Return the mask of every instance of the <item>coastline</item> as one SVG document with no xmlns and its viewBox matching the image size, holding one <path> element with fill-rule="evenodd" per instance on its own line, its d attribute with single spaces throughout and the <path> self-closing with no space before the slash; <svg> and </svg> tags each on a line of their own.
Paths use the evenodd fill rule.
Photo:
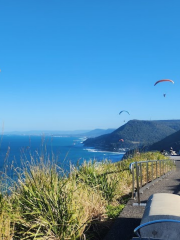
<svg viewBox="0 0 180 240">
<path fill-rule="evenodd" d="M 1 143 L 0 156 L 2 160 L 0 167 L 2 169 L 4 165 L 4 160 L 7 159 L 9 164 L 15 160 L 17 166 L 20 166 L 20 159 L 30 159 L 30 155 L 36 158 L 37 154 L 41 155 L 42 154 L 46 155 L 50 157 L 53 155 L 56 159 L 59 165 L 69 170 L 69 163 L 75 165 L 78 163 L 82 164 L 84 160 L 87 161 L 97 159 L 97 161 L 101 161 L 107 159 L 113 162 L 120 161 L 125 153 L 126 152 L 120 152 L 103 150 L 94 148 L 87 147 L 81 142 L 85 139 L 84 137 L 50 136 L 40 136 L 34 135 L 30 136 L 26 135 L 4 135 Z"/>
</svg>

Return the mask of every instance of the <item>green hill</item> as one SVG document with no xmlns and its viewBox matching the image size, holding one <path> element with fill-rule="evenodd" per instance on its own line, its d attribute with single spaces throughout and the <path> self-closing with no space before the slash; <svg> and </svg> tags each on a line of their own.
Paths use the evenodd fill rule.
<svg viewBox="0 0 180 240">
<path fill-rule="evenodd" d="M 164 150 L 169 151 L 171 147 L 177 152 L 179 152 L 180 150 L 180 131 L 178 131 L 174 133 L 169 136 L 168 136 L 165 138 L 153 144 L 148 147 L 148 150 L 157 150 L 159 151 Z"/>
<path fill-rule="evenodd" d="M 84 143 L 85 146 L 93 147 L 97 149 L 112 151 L 118 151 L 122 148 L 127 148 L 132 149 L 143 146 L 152 144 L 159 141 L 172 134 L 179 130 L 180 130 L 180 120 L 156 120 L 152 121 L 138 120 L 131 120 L 124 125 L 109 134 L 102 135 L 98 137 L 94 138 L 88 138 Z"/>
</svg>

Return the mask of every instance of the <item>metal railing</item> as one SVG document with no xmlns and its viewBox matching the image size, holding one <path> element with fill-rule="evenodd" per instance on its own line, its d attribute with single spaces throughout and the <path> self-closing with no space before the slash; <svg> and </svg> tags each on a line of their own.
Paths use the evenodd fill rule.
<svg viewBox="0 0 180 240">
<path fill-rule="evenodd" d="M 159 220 L 155 220 L 142 224 L 136 228 L 134 229 L 134 233 L 141 239 L 140 233 L 138 231 L 142 228 L 146 226 L 147 226 L 158 223 L 170 222 L 173 223 L 171 222 L 176 223 L 180 223 L 180 221 L 179 220 L 171 219 L 161 219 Z"/>
<path fill-rule="evenodd" d="M 140 204 L 140 188 L 148 183 L 153 181 L 153 180 L 157 179 L 162 176 L 168 172 L 173 171 L 171 170 L 175 168 L 175 161 L 172 159 L 168 159 L 164 160 L 153 160 L 134 162 L 129 165 L 132 175 L 132 198 L 134 198 L 137 192 L 138 204 Z"/>
</svg>

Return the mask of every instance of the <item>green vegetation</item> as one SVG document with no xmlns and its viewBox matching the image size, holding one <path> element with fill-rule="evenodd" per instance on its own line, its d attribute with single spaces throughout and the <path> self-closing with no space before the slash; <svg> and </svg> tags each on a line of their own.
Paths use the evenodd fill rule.
<svg viewBox="0 0 180 240">
<path fill-rule="evenodd" d="M 161 151 L 163 149 L 167 151 L 169 151 L 171 147 L 172 147 L 178 154 L 180 150 L 180 130 L 168 136 L 160 141 L 157 142 L 152 145 L 148 148 L 150 151 L 155 149 Z"/>
<path fill-rule="evenodd" d="M 100 224 L 108 222 L 112 218 L 116 218 L 124 207 L 130 196 L 132 181 L 132 177 L 129 168 L 130 162 L 162 158 L 166 158 L 158 153 L 154 153 L 135 154 L 132 158 L 115 163 L 105 161 L 101 163 L 97 163 L 96 161 L 86 162 L 81 166 L 71 167 L 72 171 L 69 175 L 64 174 L 63 170 L 56 165 L 55 161 L 47 159 L 43 156 L 36 160 L 32 158 L 31 162 L 24 163 L 23 169 L 15 169 L 16 178 L 10 180 L 6 175 L 2 175 L 1 182 L 0 209 L 0 238 L 4 240 L 14 240 L 33 239 L 50 240 L 83 239 L 89 239 L 93 236 L 91 229 Z"/>
<path fill-rule="evenodd" d="M 107 209 L 107 214 L 109 218 L 114 218 L 118 217 L 120 213 L 123 209 L 125 205 L 123 204 L 119 204 L 118 206 L 108 205 L 106 209 Z"/>
<path fill-rule="evenodd" d="M 126 148 L 133 149 L 145 146 L 148 146 L 174 133 L 179 130 L 180 130 L 180 120 L 159 120 L 151 121 L 135 120 L 131 120 L 113 132 L 109 134 L 107 134 L 94 138 L 89 138 L 83 143 L 87 146 L 95 147 L 97 149 L 107 150 L 111 151 L 115 151 L 119 149 L 120 148 Z M 118 140 L 124 139 L 124 142 Z"/>
</svg>

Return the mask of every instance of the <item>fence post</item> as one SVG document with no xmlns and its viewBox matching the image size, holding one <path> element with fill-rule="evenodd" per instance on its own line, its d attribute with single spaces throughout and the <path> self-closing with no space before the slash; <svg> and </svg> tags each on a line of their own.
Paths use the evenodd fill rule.
<svg viewBox="0 0 180 240">
<path fill-rule="evenodd" d="M 160 163 L 160 177 L 161 175 L 161 159 L 159 163 Z"/>
<path fill-rule="evenodd" d="M 163 160 L 163 176 L 165 173 L 165 162 Z"/>
<path fill-rule="evenodd" d="M 134 165 L 132 163 L 132 199 L 134 199 Z"/>
<path fill-rule="evenodd" d="M 136 163 L 136 175 L 137 189 L 137 194 L 138 200 L 138 204 L 140 204 L 140 199 L 139 186 L 139 170 L 137 162 Z"/>
<path fill-rule="evenodd" d="M 153 181 L 153 162 L 151 162 L 151 171 L 152 177 L 151 181 Z"/>
<path fill-rule="evenodd" d="M 146 183 L 148 183 L 148 162 L 146 162 L 146 176 L 147 174 L 146 179 Z"/>
<path fill-rule="evenodd" d="M 157 177 L 157 160 L 156 162 L 156 179 Z"/>
<path fill-rule="evenodd" d="M 142 187 L 142 163 L 140 161 L 140 181 L 141 179 L 140 183 L 140 187 Z"/>
</svg>

